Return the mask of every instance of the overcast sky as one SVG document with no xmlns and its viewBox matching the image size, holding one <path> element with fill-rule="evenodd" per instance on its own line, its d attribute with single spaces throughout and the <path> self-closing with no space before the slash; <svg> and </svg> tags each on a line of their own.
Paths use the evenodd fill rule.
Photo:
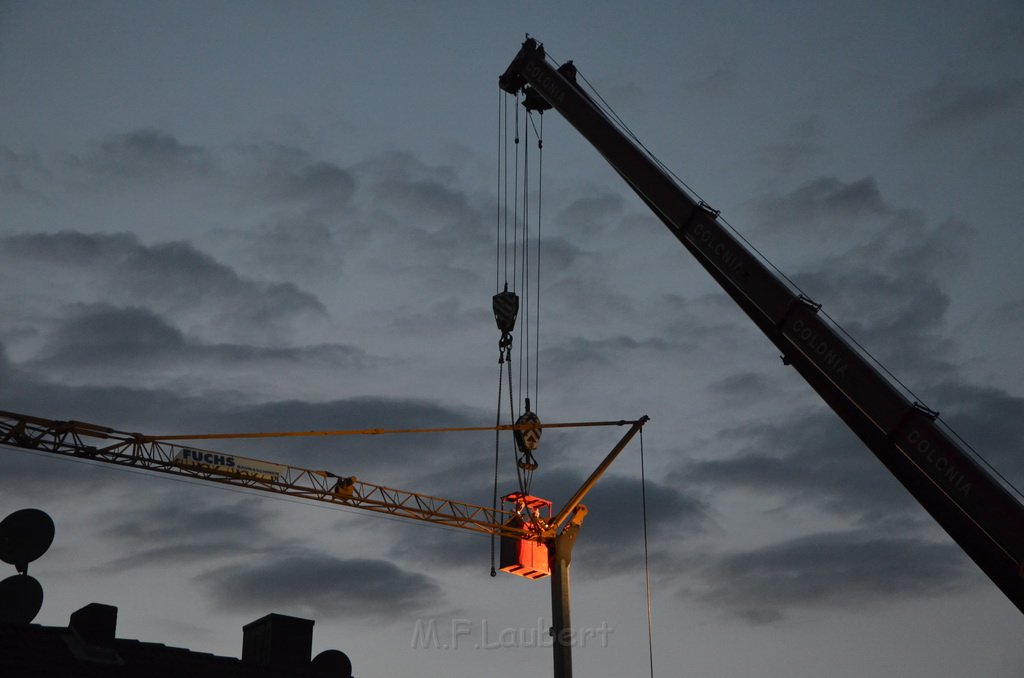
<svg viewBox="0 0 1024 678">
<path fill-rule="evenodd" d="M 1024 7 L 1018 2 L 838 2 L 553 3 L 377 2 L 0 3 L 0 409 L 154 434 L 493 424 L 498 390 L 496 329 L 491 316 L 498 208 L 499 77 L 530 32 L 557 62 L 570 59 L 647 145 L 1012 481 L 1024 486 L 1024 277 L 1018 259 L 1024 248 Z M 1024 619 L 826 407 L 579 135 L 551 112 L 545 116 L 537 410 L 545 422 L 652 417 L 644 433 L 652 583 L 655 676 L 1020 676 Z M 273 611 L 315 619 L 314 652 L 337 647 L 350 655 L 357 676 L 475 676 L 550 671 L 550 650 L 527 642 L 551 622 L 548 584 L 489 574 L 489 542 L 479 535 L 3 449 L 0 453 L 0 515 L 31 505 L 49 512 L 58 528 L 54 546 L 29 569 L 47 593 L 38 623 L 64 626 L 73 610 L 94 601 L 118 606 L 118 635 L 239 657 L 242 625 Z M 639 445 L 636 441 L 593 492 L 573 565 L 573 622 L 611 633 L 574 653 L 578 674 L 600 678 L 647 673 Z M 459 500 L 490 503 L 494 458 L 493 434 L 235 442 L 211 447 Z M 546 432 L 533 489 L 560 506 L 618 439 L 618 428 Z M 469 626 L 457 650 L 415 647 L 415 631 L 432 620 L 441 635 Z M 503 629 L 522 629 L 521 647 L 481 649 Z M 506 447 L 500 489 L 515 489 Z"/>
</svg>

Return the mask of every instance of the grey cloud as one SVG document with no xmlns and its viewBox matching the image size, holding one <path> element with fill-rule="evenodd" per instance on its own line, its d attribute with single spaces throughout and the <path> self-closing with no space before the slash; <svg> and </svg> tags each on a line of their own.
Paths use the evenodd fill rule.
<svg viewBox="0 0 1024 678">
<path fill-rule="evenodd" d="M 0 146 L 0 191 L 8 194 L 29 197 L 39 201 L 45 201 L 45 193 L 37 186 L 41 183 L 52 180 L 52 174 L 42 161 L 38 154 L 31 152 L 22 153 L 5 146 Z"/>
<path fill-rule="evenodd" d="M 456 568 L 483 571 L 489 567 L 490 539 L 488 535 L 473 533 L 456 529 L 423 529 L 423 525 L 400 524 L 396 522 L 386 526 L 392 537 L 388 555 L 411 565 L 421 566 L 427 564 L 443 568 L 447 571 Z M 501 544 L 496 540 L 495 545 L 497 559 Z"/>
<path fill-rule="evenodd" d="M 68 279 L 71 294 L 61 302 L 90 301 L 97 296 L 113 304 L 144 304 L 159 312 L 187 319 L 189 323 L 205 323 L 213 335 L 237 338 L 263 337 L 279 333 L 295 319 L 310 315 L 321 316 L 326 311 L 317 298 L 289 283 L 270 283 L 246 278 L 188 243 L 180 241 L 146 245 L 130 234 L 89 234 L 72 231 L 54 233 L 13 235 L 3 239 L 0 257 L 11 271 L 25 270 L 26 275 L 56 280 Z"/>
<path fill-rule="evenodd" d="M 690 462 L 673 476 L 678 482 L 700 486 L 742 488 L 785 497 L 788 501 L 812 505 L 867 524 L 878 524 L 892 519 L 895 514 L 915 514 L 911 498 L 868 450 L 835 415 L 822 406 L 818 412 L 801 414 L 779 423 L 743 426 L 727 432 L 728 438 L 738 443 L 741 451 L 732 458 Z"/>
<path fill-rule="evenodd" d="M 621 195 L 616 193 L 599 193 L 577 198 L 559 211 L 554 220 L 560 230 L 571 233 L 584 233 L 591 237 L 596 233 L 605 230 L 617 222 L 625 214 L 625 202 Z"/>
<path fill-rule="evenodd" d="M 325 215 L 339 212 L 349 207 L 358 186 L 355 173 L 332 162 L 318 159 L 303 149 L 270 143 L 230 147 L 221 151 L 230 170 L 226 175 L 243 194 L 269 204 L 277 204 L 299 210 L 305 214 Z"/>
<path fill-rule="evenodd" d="M 204 342 L 189 338 L 160 315 L 140 307 L 117 307 L 106 304 L 74 306 L 46 337 L 35 358 L 28 364 L 46 373 L 102 380 L 114 364 L 122 375 L 149 375 L 150 380 L 172 367 L 179 372 L 179 379 L 189 372 L 202 373 L 215 371 L 223 375 L 239 370 L 267 370 L 277 365 L 294 369 L 307 364 L 318 369 L 332 368 L 345 370 L 360 367 L 371 361 L 360 349 L 342 345 L 319 345 L 299 347 L 270 348 L 241 344 Z"/>
<path fill-rule="evenodd" d="M 200 147 L 183 144 L 172 134 L 153 128 L 145 128 L 106 138 L 85 154 L 71 157 L 70 161 L 73 168 L 124 181 L 153 180 L 174 177 L 199 178 L 211 171 L 214 166 L 213 157 L 208 151 Z"/>
<path fill-rule="evenodd" d="M 1024 398 L 994 387 L 973 385 L 951 380 L 944 380 L 935 386 L 936 401 L 941 404 L 943 420 L 990 464 L 1019 490 L 1024 488 L 1024 453 L 1021 442 L 1024 438 Z"/>
<path fill-rule="evenodd" d="M 556 348 L 549 349 L 545 354 L 549 362 L 558 365 L 559 370 L 577 370 L 598 367 L 606 367 L 614 363 L 620 364 L 627 360 L 627 353 L 635 351 L 651 351 L 657 353 L 668 351 L 675 348 L 666 340 L 659 338 L 636 339 L 625 334 L 601 339 L 590 339 L 582 337 L 575 337 L 563 342 Z"/>
<path fill-rule="evenodd" d="M 493 247 L 494 212 L 480 203 L 458 185 L 456 169 L 446 166 L 427 166 L 410 153 L 390 153 L 373 157 L 358 168 L 366 173 L 368 188 L 366 198 L 373 202 L 365 207 L 371 216 L 377 213 L 387 216 L 385 222 L 376 225 L 388 228 L 391 236 L 399 236 L 421 254 L 425 252 L 446 261 L 451 260 L 451 252 L 458 251 L 462 257 L 472 257 Z"/>
<path fill-rule="evenodd" d="M 84 154 L 70 156 L 69 165 L 77 174 L 77 179 L 88 181 L 97 176 L 107 181 L 135 183 L 146 180 L 157 186 L 170 179 L 191 180 L 216 188 L 230 202 L 243 195 L 245 200 L 299 211 L 306 215 L 336 213 L 350 206 L 357 184 L 353 172 L 332 162 L 318 159 L 301 149 L 273 144 L 254 144 L 246 146 L 206 147 L 186 144 L 170 133 L 157 129 L 147 128 L 105 138 Z"/>
<path fill-rule="evenodd" d="M 626 566 L 641 562 L 643 552 L 643 489 L 640 478 L 613 473 L 602 477 L 583 501 L 589 511 L 581 529 L 576 551 L 580 559 L 586 561 L 588 570 L 598 576 L 616 575 Z M 677 538 L 701 533 L 708 526 L 707 506 L 692 493 L 648 478 L 646 488 L 648 529 L 655 557 L 670 552 Z M 533 493 L 554 500 L 554 511 L 558 511 L 584 481 L 587 475 L 563 469 L 551 470 L 538 477 Z"/>
<path fill-rule="evenodd" d="M 217 503 L 215 498 L 201 498 L 193 494 L 189 495 L 187 504 L 183 504 L 180 492 L 146 491 L 146 500 L 127 512 L 120 508 L 100 517 L 98 522 L 107 526 L 102 531 L 102 536 L 114 540 L 123 553 L 103 567 L 130 568 L 157 564 L 208 563 L 212 558 L 231 556 L 258 543 L 281 545 L 281 535 L 271 535 L 266 527 L 268 515 L 263 503 L 254 498 Z"/>
<path fill-rule="evenodd" d="M 900 599 L 933 597 L 962 590 L 967 587 L 968 562 L 951 543 L 940 544 L 922 540 L 881 536 L 869 531 L 819 533 L 760 548 L 711 558 L 698 572 L 708 587 L 696 597 L 704 602 L 755 623 L 775 622 L 794 609 L 822 607 L 860 607 L 885 604 Z"/>
<path fill-rule="evenodd" d="M 203 576 L 211 597 L 222 609 L 256 611 L 271 608 L 282 612 L 317 618 L 341 617 L 356 621 L 391 622 L 439 603 L 442 598 L 441 588 L 429 576 L 406 571 L 385 560 L 359 558 L 347 559 L 311 552 L 301 552 L 286 555 L 278 553 L 259 560 L 252 559 L 209 571 Z"/>
<path fill-rule="evenodd" d="M 589 510 L 577 547 L 580 558 L 587 558 L 589 570 L 609 574 L 617 574 L 630 565 L 640 563 L 643 555 L 643 497 L 646 493 L 648 535 L 655 553 L 668 554 L 678 539 L 704 532 L 708 519 L 708 507 L 694 495 L 672 486 L 648 479 L 644 489 L 639 478 L 613 475 L 601 479 L 584 501 Z"/>
<path fill-rule="evenodd" d="M 701 93 L 705 95 L 719 97 L 731 93 L 739 81 L 739 74 L 736 63 L 727 63 L 718 66 L 708 74 L 698 79 L 691 80 L 686 87 L 687 91 Z"/>
<path fill-rule="evenodd" d="M 350 202 L 356 186 L 355 180 L 350 172 L 332 163 L 321 161 L 305 165 L 285 177 L 280 189 L 283 197 L 295 200 L 308 200 L 327 210 L 335 210 L 343 208 Z"/>
<path fill-rule="evenodd" d="M 294 280 L 315 279 L 325 274 L 336 278 L 341 274 L 345 253 L 352 244 L 352 237 L 343 237 L 329 221 L 307 214 L 284 214 L 276 215 L 253 231 L 235 234 L 238 247 L 248 252 L 260 271 L 266 271 Z"/>
<path fill-rule="evenodd" d="M 871 177 L 848 183 L 832 177 L 820 177 L 787 193 L 763 198 L 760 203 L 766 222 L 775 237 L 799 239 L 812 235 L 822 240 L 822 255 L 813 261 L 802 260 L 800 269 L 788 271 L 791 278 L 862 344 L 888 363 L 895 364 L 917 376 L 948 367 L 954 348 L 945 337 L 944 325 L 950 300 L 945 290 L 951 275 L 963 264 L 962 245 L 971 233 L 971 226 L 955 219 L 931 226 L 921 214 L 894 205 L 886 200 Z"/>
<path fill-rule="evenodd" d="M 4 409 L 54 419 L 75 419 L 113 428 L 150 434 L 172 434 L 396 428 L 426 428 L 477 424 L 486 418 L 478 412 L 424 400 L 377 397 L 364 397 L 322 402 L 279 400 L 253 403 L 246 393 L 234 393 L 223 389 L 194 393 L 172 388 L 77 385 L 45 380 L 36 369 L 28 370 L 7 360 L 0 360 L 0 381 L 5 384 Z M 233 447 L 250 456 L 308 467 L 337 469 L 347 475 L 355 473 L 393 486 L 413 480 L 431 481 L 435 476 L 452 478 L 450 467 L 454 460 L 479 453 L 481 438 L 468 434 L 398 434 L 301 438 L 298 444 L 284 445 L 280 439 L 242 441 Z M 446 451 L 444 456 L 424 452 L 441 448 Z"/>
<path fill-rule="evenodd" d="M 912 119 L 910 125 L 913 132 L 920 136 L 926 136 L 965 129 L 975 123 L 1012 110 L 1024 99 L 1024 78 L 1008 78 L 995 82 L 972 81 L 947 75 L 914 94 L 911 100 Z"/>
<path fill-rule="evenodd" d="M 818 224 L 834 224 L 837 219 L 856 219 L 885 216 L 892 213 L 893 209 L 883 198 L 875 180 L 869 176 L 852 182 L 845 182 L 835 177 L 818 177 L 783 195 L 766 196 L 757 203 L 757 210 L 765 222 L 777 228 L 789 228 L 793 226 L 811 223 Z"/>
<path fill-rule="evenodd" d="M 709 385 L 710 390 L 730 398 L 741 398 L 747 402 L 762 397 L 766 397 L 774 391 L 775 380 L 759 373 L 743 372 L 727 376 Z"/>
<path fill-rule="evenodd" d="M 808 117 L 794 124 L 783 136 L 781 140 L 775 143 L 766 145 L 757 150 L 757 155 L 761 162 L 772 171 L 790 172 L 800 166 L 807 160 L 824 153 L 823 147 L 819 141 L 818 122 L 815 117 Z"/>
<path fill-rule="evenodd" d="M 57 327 L 45 343 L 40 353 L 44 363 L 67 363 L 71 361 L 84 364 L 101 363 L 108 364 L 112 360 L 122 364 L 139 360 L 151 360 L 163 354 L 180 354 L 186 343 L 183 334 L 152 312 L 139 308 L 119 308 L 107 305 L 96 305 L 80 309 Z"/>
<path fill-rule="evenodd" d="M 949 296 L 933 278 L 914 275 L 906 269 L 888 273 L 866 270 L 839 271 L 823 268 L 812 275 L 806 274 L 797 277 L 803 289 L 813 289 L 817 298 L 831 300 L 826 309 L 856 340 L 884 363 L 898 368 L 899 377 L 923 385 L 923 381 L 952 368 L 956 349 L 943 332 L 946 314 L 950 305 Z"/>
</svg>

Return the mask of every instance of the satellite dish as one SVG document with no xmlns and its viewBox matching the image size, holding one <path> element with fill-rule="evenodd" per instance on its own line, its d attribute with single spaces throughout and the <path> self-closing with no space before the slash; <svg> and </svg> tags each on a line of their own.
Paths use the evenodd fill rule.
<svg viewBox="0 0 1024 678">
<path fill-rule="evenodd" d="M 43 600 L 43 589 L 37 580 L 27 574 L 17 574 L 0 581 L 0 623 L 27 624 L 31 622 L 41 609 Z"/>
<path fill-rule="evenodd" d="M 335 649 L 330 649 L 319 653 L 311 662 L 313 671 L 325 676 L 331 676 L 334 678 L 351 678 L 352 674 L 352 668 L 351 661 L 345 653 Z"/>
<path fill-rule="evenodd" d="M 41 510 L 29 508 L 13 512 L 0 522 L 0 560 L 15 565 L 18 571 L 23 574 L 27 572 L 28 563 L 34 561 L 46 552 L 52 543 L 55 533 L 55 526 L 50 516 Z"/>
</svg>

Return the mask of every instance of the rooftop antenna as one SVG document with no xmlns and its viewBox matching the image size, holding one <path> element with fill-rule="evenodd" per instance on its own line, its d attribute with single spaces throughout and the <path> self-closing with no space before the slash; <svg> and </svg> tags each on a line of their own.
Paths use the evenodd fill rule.
<svg viewBox="0 0 1024 678">
<path fill-rule="evenodd" d="M 0 560 L 16 566 L 17 574 L 0 581 L 0 623 L 29 624 L 42 608 L 43 592 L 40 582 L 27 574 L 28 564 L 43 555 L 51 546 L 55 533 L 55 526 L 50 516 L 41 510 L 29 508 L 13 512 L 0 522 Z"/>
<path fill-rule="evenodd" d="M 0 560 L 15 565 L 19 573 L 26 574 L 29 562 L 36 560 L 48 550 L 54 538 L 55 528 L 52 518 L 42 510 L 29 508 L 16 511 L 10 514 L 0 522 Z"/>
</svg>

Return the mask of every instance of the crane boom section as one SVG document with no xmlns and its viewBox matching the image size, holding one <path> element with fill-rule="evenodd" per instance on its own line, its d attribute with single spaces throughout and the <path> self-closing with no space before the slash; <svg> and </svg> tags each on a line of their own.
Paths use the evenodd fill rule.
<svg viewBox="0 0 1024 678">
<path fill-rule="evenodd" d="M 1024 506 L 938 423 L 936 414 L 911 401 L 833 326 L 818 312 L 819 306 L 797 293 L 718 220 L 718 213 L 690 196 L 646 151 L 621 131 L 618 125 L 577 85 L 571 61 L 556 69 L 547 59 L 542 46 L 530 37 L 498 81 L 503 90 L 514 94 L 529 86 L 586 138 L 780 351 L 786 364 L 791 364 L 921 504 L 1023 613 L 1024 609 Z"/>
<path fill-rule="evenodd" d="M 516 527 L 518 515 L 514 512 L 444 499 L 418 493 L 390 488 L 323 471 L 275 463 L 153 440 L 141 435 L 77 421 L 59 421 L 0 411 L 0 444 L 8 446 L 193 478 L 365 510 L 483 533 L 522 539 L 539 539 L 539 534 Z"/>
</svg>

